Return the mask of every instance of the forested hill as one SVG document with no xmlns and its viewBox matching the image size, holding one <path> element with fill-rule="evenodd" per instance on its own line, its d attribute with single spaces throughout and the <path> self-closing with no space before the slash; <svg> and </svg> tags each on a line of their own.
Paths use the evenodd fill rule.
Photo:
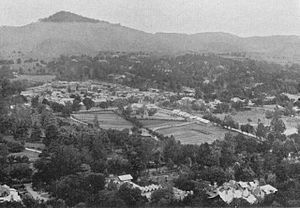
<svg viewBox="0 0 300 208">
<path fill-rule="evenodd" d="M 199 97 L 203 97 L 208 100 L 212 100 L 216 98 L 225 101 L 233 97 L 248 98 L 248 99 L 257 98 L 265 94 L 274 95 L 282 92 L 286 92 L 294 94 L 300 90 L 299 84 L 300 80 L 300 65 L 284 66 L 246 59 L 242 60 L 234 60 L 213 55 L 190 54 L 175 56 L 158 56 L 142 53 L 117 53 L 103 52 L 94 57 L 88 56 L 73 56 L 69 57 L 63 56 L 47 64 L 48 73 L 56 74 L 60 79 L 67 80 L 83 80 L 92 79 L 105 80 L 117 77 L 117 81 L 128 86 L 145 90 L 149 88 L 155 88 L 179 92 L 185 87 L 195 88 L 200 93 Z"/>
<path fill-rule="evenodd" d="M 68 12 L 62 11 L 43 19 L 35 23 L 19 27 L 9 27 L 11 26 L 0 27 L 0 56 L 8 56 L 14 51 L 20 51 L 30 58 L 35 57 L 52 58 L 60 55 L 87 54 L 91 55 L 101 51 L 149 51 L 167 54 L 190 51 L 199 52 L 227 53 L 234 52 L 243 52 L 249 57 L 271 61 L 284 64 L 290 62 L 300 62 L 300 40 L 299 36 L 279 36 L 242 38 L 231 34 L 223 33 L 215 33 L 181 34 L 159 33 L 153 34 L 122 26 L 119 24 L 112 24 L 107 22 L 89 18 Z"/>
</svg>

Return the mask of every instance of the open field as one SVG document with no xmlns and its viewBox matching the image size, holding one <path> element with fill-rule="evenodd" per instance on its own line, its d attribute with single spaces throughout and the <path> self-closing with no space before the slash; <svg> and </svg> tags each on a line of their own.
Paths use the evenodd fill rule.
<svg viewBox="0 0 300 208">
<path fill-rule="evenodd" d="M 248 123 L 248 119 L 251 119 L 251 122 L 249 122 L 253 125 L 258 123 L 258 119 L 265 124 L 269 124 L 270 120 L 268 119 L 266 119 L 265 114 L 266 110 L 272 110 L 275 108 L 254 107 L 256 108 L 251 108 L 251 110 L 247 111 L 243 111 L 237 112 L 234 114 L 231 113 L 215 114 L 215 116 L 219 117 L 222 121 L 226 115 L 228 115 L 232 116 L 234 120 L 240 124 L 246 124 Z"/>
<path fill-rule="evenodd" d="M 229 132 L 229 131 L 213 125 L 214 124 L 198 124 L 195 123 L 187 125 L 178 127 L 174 127 L 166 128 L 158 130 L 158 132 L 167 136 L 171 136 L 172 135 L 183 144 L 201 144 L 207 142 L 207 143 L 211 143 L 216 140 L 219 139 L 219 140 L 224 138 L 225 134 Z"/>
<path fill-rule="evenodd" d="M 95 116 L 96 116 L 99 122 L 101 128 L 108 129 L 116 129 L 121 130 L 127 128 L 132 128 L 133 126 L 130 122 L 124 119 L 116 114 L 112 111 L 107 111 L 99 112 L 100 111 L 97 112 L 73 114 L 74 117 L 79 120 L 84 122 L 93 124 L 93 123 Z"/>
<path fill-rule="evenodd" d="M 53 75 L 21 75 L 17 76 L 18 77 L 12 79 L 13 81 L 20 80 L 28 80 L 30 82 L 50 82 L 55 79 L 55 76 Z"/>
</svg>

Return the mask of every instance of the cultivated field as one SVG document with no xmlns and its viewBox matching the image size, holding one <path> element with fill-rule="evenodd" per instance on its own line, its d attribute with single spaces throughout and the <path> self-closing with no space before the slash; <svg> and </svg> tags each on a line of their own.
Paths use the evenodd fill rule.
<svg viewBox="0 0 300 208">
<path fill-rule="evenodd" d="M 207 143 L 211 143 L 216 140 L 219 139 L 223 139 L 226 133 L 230 132 L 229 131 L 213 125 L 214 124 L 198 124 L 195 123 L 186 125 L 183 126 L 166 128 L 158 130 L 158 132 L 164 134 L 162 135 L 170 136 L 172 135 L 183 144 L 201 144 L 207 142 Z"/>
<path fill-rule="evenodd" d="M 129 129 L 133 127 L 131 123 L 128 121 L 119 116 L 112 111 L 101 111 L 101 112 L 81 113 L 77 114 L 73 114 L 74 117 L 79 120 L 84 122 L 93 124 L 95 116 L 96 116 L 99 122 L 101 128 L 108 129 L 116 129 L 121 130 L 126 128 L 130 128 Z"/>
<path fill-rule="evenodd" d="M 158 128 L 162 126 L 170 125 L 171 126 L 184 123 L 186 122 L 182 121 L 173 121 L 157 119 L 153 120 L 152 119 L 150 120 L 140 120 L 141 123 L 146 127 L 152 129 Z"/>
</svg>

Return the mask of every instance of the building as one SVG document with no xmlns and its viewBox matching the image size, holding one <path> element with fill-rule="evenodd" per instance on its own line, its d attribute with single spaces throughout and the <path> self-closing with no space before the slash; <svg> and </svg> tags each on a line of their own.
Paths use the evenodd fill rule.
<svg viewBox="0 0 300 208">
<path fill-rule="evenodd" d="M 14 202 L 12 201 L 18 202 L 22 201 L 20 196 L 19 195 L 19 194 L 16 189 L 10 188 L 10 187 L 6 185 L 2 185 L 1 187 L 0 185 L 0 203 L 7 202 Z"/>
<path fill-rule="evenodd" d="M 134 178 L 129 174 L 125 174 L 127 175 L 121 175 L 116 178 L 118 178 L 120 182 L 132 182 L 130 181 Z"/>
</svg>

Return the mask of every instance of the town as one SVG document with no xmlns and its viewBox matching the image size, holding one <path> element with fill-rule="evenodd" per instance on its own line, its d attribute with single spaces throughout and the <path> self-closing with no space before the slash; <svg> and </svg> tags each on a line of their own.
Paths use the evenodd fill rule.
<svg viewBox="0 0 300 208">
<path fill-rule="evenodd" d="M 0 5 L 1 16 L 0 21 L 0 208 L 87 208 L 110 207 L 300 207 L 300 39 L 297 35 L 298 23 L 294 9 L 299 7 L 294 1 L 282 3 L 278 1 L 254 0 L 250 3 L 244 0 L 237 2 L 233 0 L 190 1 L 166 0 L 162 2 L 125 0 L 119 1 L 91 1 L 51 0 L 37 1 L 3 0 Z M 75 13 L 59 9 L 73 9 Z M 209 31 L 227 31 L 231 33 Z"/>
</svg>

